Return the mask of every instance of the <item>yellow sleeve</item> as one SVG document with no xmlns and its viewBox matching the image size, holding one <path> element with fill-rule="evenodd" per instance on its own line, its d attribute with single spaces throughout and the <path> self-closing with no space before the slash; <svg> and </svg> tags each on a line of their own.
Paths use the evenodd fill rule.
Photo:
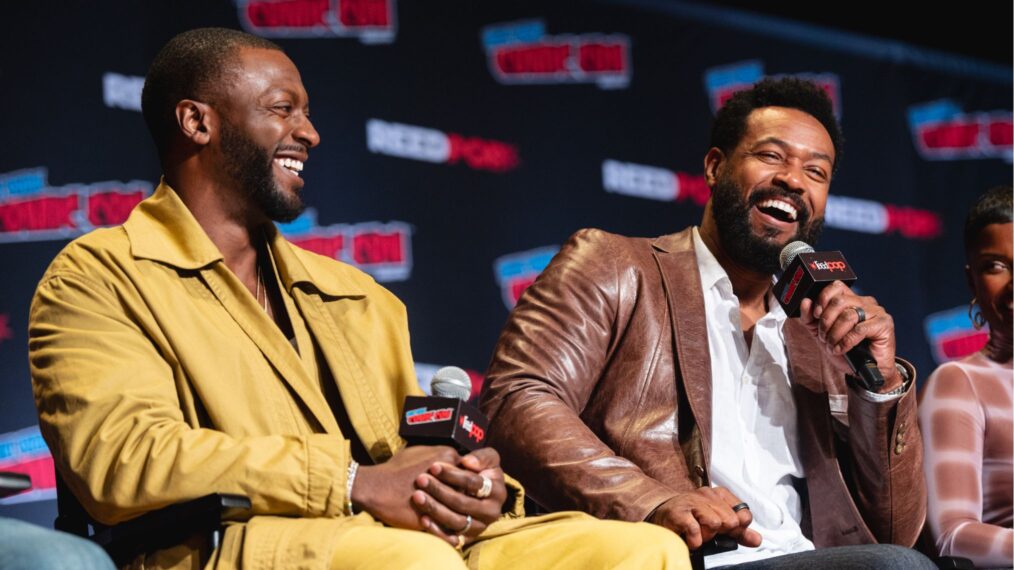
<svg viewBox="0 0 1014 570">
<path fill-rule="evenodd" d="M 118 288 L 75 272 L 49 272 L 39 286 L 30 311 L 29 334 L 30 366 L 41 431 L 52 451 L 58 469 L 85 509 L 99 522 L 111 524 L 163 506 L 217 492 L 249 496 L 253 514 L 338 517 L 343 511 L 349 451 L 348 441 L 334 435 L 277 435 L 236 437 L 187 423 L 181 410 L 176 384 L 188 381 L 173 374 L 172 355 L 163 355 L 131 315 L 143 302 L 129 285 Z"/>
</svg>

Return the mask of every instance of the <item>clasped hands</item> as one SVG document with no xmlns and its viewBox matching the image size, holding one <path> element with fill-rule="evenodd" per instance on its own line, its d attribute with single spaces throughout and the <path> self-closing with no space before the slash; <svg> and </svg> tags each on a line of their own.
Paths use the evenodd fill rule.
<svg viewBox="0 0 1014 570">
<path fill-rule="evenodd" d="M 383 464 L 360 467 L 352 493 L 352 504 L 392 527 L 426 531 L 459 548 L 476 537 L 498 518 L 507 495 L 498 453 L 493 448 L 483 448 L 463 456 L 447 446 L 416 446 L 403 449 Z M 489 495 L 482 491 L 485 484 Z"/>
</svg>

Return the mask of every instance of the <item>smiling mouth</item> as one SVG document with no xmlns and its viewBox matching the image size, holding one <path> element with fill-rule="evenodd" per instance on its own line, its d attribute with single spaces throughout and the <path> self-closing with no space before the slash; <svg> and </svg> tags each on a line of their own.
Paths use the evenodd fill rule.
<svg viewBox="0 0 1014 570">
<path fill-rule="evenodd" d="M 787 223 L 793 223 L 797 221 L 798 214 L 797 208 L 791 204 L 780 200 L 772 199 L 768 199 L 759 202 L 756 207 L 761 212 L 779 221 Z"/>
<path fill-rule="evenodd" d="M 295 176 L 299 177 L 304 167 L 304 162 L 290 158 L 274 158 L 273 161 L 282 168 Z"/>
</svg>

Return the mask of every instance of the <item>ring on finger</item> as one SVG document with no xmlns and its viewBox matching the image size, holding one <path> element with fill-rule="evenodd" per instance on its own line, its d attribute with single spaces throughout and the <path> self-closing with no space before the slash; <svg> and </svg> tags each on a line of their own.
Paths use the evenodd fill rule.
<svg viewBox="0 0 1014 570">
<path fill-rule="evenodd" d="M 856 311 L 858 318 L 858 323 L 864 322 L 867 318 L 865 311 L 859 306 L 855 306 L 852 308 Z"/>
<path fill-rule="evenodd" d="M 473 519 L 471 515 L 466 515 L 466 522 L 463 528 L 458 531 L 458 534 L 461 535 L 467 534 L 467 533 L 471 528 L 473 524 Z"/>
<path fill-rule="evenodd" d="M 740 502 L 732 507 L 733 512 L 738 512 L 742 510 L 748 510 L 750 509 L 749 505 L 745 502 Z"/>
<path fill-rule="evenodd" d="M 478 491 L 476 492 L 475 497 L 479 499 L 484 499 L 490 496 L 492 491 L 492 480 L 484 475 L 480 477 L 482 477 L 482 485 Z"/>
</svg>

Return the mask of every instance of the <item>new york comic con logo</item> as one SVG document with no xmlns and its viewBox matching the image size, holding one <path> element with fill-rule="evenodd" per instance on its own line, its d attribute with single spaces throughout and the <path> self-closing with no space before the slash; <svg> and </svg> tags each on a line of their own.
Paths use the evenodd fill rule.
<svg viewBox="0 0 1014 570">
<path fill-rule="evenodd" d="M 395 0 L 235 0 L 241 25 L 246 31 L 263 37 L 288 38 L 355 37 L 364 43 L 391 43 L 396 34 Z"/>
<path fill-rule="evenodd" d="M 704 82 L 712 111 L 717 112 L 733 94 L 741 90 L 748 89 L 765 77 L 777 78 L 786 77 L 794 77 L 809 81 L 822 88 L 831 100 L 835 114 L 840 120 L 841 112 L 840 81 L 837 75 L 830 73 L 811 73 L 807 72 L 790 74 L 765 75 L 763 62 L 759 60 L 751 60 L 712 68 L 705 71 Z"/>
<path fill-rule="evenodd" d="M 289 241 L 302 248 L 326 257 L 350 264 L 370 274 L 378 281 L 385 282 L 406 280 L 410 276 L 412 267 L 411 242 L 411 226 L 405 222 L 394 221 L 385 223 L 375 222 L 321 226 L 317 225 L 317 212 L 309 207 L 299 218 L 287 224 L 279 224 L 279 228 Z"/>
<path fill-rule="evenodd" d="M 49 186 L 47 168 L 39 167 L 0 174 L 0 243 L 9 242 L 69 239 L 83 234 L 95 228 L 123 224 L 135 205 L 152 193 L 153 185 L 149 182 L 136 180 L 128 182 L 109 181 L 89 184 L 73 183 L 60 186 Z"/>
<path fill-rule="evenodd" d="M 964 305 L 931 314 L 925 318 L 924 327 L 927 339 L 931 347 L 934 359 L 938 364 L 963 357 L 978 351 L 986 344 L 989 335 L 988 326 L 979 330 L 975 329 L 968 315 L 968 306 Z"/>
<path fill-rule="evenodd" d="M 0 500 L 0 505 L 55 499 L 55 475 L 53 459 L 36 425 L 8 433 L 0 434 L 0 471 L 5 471 L 25 474 L 31 477 L 32 486 L 30 490 Z"/>
<path fill-rule="evenodd" d="M 443 408 L 434 410 L 430 410 L 426 407 L 416 408 L 405 412 L 406 422 L 410 425 L 414 425 L 443 422 L 451 420 L 453 416 L 454 408 Z"/>
<path fill-rule="evenodd" d="M 1014 136 L 1014 124 L 1011 111 L 1001 110 L 966 114 L 956 102 L 949 100 L 940 100 L 910 107 L 908 113 L 908 120 L 916 148 L 922 158 L 929 160 L 945 160 L 998 158 L 1010 163 L 1012 159 L 1012 140 Z"/>
<path fill-rule="evenodd" d="M 501 290 L 502 299 L 507 309 L 512 309 L 524 291 L 532 284 L 558 251 L 558 246 L 548 246 L 502 256 L 494 261 L 494 271 L 497 282 Z"/>
<path fill-rule="evenodd" d="M 482 28 L 481 39 L 492 75 L 500 83 L 513 84 L 593 83 L 602 88 L 624 88 L 628 86 L 632 73 L 630 61 L 630 38 L 621 34 L 547 35 L 544 22 L 538 19 L 517 22 L 493 25 Z"/>
</svg>

